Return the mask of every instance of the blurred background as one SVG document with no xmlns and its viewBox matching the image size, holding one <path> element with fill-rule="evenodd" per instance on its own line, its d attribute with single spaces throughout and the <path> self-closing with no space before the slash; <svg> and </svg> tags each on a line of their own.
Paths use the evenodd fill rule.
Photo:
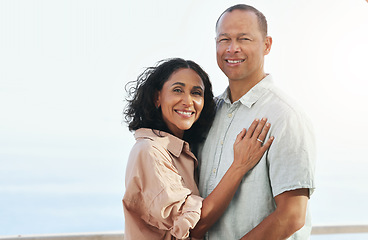
<svg viewBox="0 0 368 240">
<path fill-rule="evenodd" d="M 265 14 L 269 25 L 269 35 L 273 37 L 272 51 L 266 58 L 266 72 L 273 74 L 275 83 L 299 103 L 310 117 L 315 127 L 318 148 L 317 171 L 317 188 L 310 202 L 314 225 L 368 224 L 367 158 L 368 132 L 367 128 L 368 78 L 366 74 L 368 50 L 368 3 L 364 0 L 308 0 L 257 0 L 243 1 L 205 0 L 201 1 L 153 0 L 0 0 L 0 235 L 119 231 L 124 231 L 124 219 L 121 201 L 124 193 L 125 166 L 130 149 L 134 143 L 133 135 L 127 129 L 123 116 L 125 92 L 124 87 L 127 82 L 135 79 L 144 69 L 165 58 L 180 57 L 196 61 L 208 72 L 213 83 L 215 96 L 221 94 L 227 86 L 227 79 L 217 66 L 215 55 L 215 23 L 220 14 L 229 6 L 240 3 L 253 5 Z"/>
</svg>

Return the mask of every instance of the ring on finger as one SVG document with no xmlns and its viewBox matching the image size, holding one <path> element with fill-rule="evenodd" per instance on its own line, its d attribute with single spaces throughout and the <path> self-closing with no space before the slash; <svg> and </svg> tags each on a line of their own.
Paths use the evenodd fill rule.
<svg viewBox="0 0 368 240">
<path fill-rule="evenodd" d="M 258 139 L 255 139 L 263 144 L 264 142 L 261 140 L 257 138 Z"/>
</svg>

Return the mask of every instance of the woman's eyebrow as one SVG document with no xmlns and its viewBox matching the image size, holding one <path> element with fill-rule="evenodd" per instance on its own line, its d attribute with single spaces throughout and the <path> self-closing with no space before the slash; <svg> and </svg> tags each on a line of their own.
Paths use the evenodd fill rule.
<svg viewBox="0 0 368 240">
<path fill-rule="evenodd" d="M 172 86 L 177 85 L 185 86 L 185 84 L 181 82 L 176 82 L 172 84 Z"/>
<path fill-rule="evenodd" d="M 185 87 L 185 83 L 180 82 L 176 82 L 174 83 L 170 86 L 179 85 Z M 203 87 L 201 86 L 193 86 L 194 89 L 199 89 L 203 91 Z"/>
<path fill-rule="evenodd" d="M 203 88 L 200 86 L 195 86 L 192 88 L 196 89 L 199 89 L 203 91 Z"/>
</svg>

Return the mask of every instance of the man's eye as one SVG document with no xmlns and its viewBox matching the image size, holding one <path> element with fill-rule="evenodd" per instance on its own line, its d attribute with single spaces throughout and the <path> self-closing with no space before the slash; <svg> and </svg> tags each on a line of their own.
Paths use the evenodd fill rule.
<svg viewBox="0 0 368 240">
<path fill-rule="evenodd" d="M 230 40 L 227 38 L 222 38 L 218 40 L 220 41 L 218 42 L 226 42 Z"/>
<path fill-rule="evenodd" d="M 238 40 L 245 41 L 249 41 L 251 39 L 247 38 L 241 38 Z"/>
</svg>

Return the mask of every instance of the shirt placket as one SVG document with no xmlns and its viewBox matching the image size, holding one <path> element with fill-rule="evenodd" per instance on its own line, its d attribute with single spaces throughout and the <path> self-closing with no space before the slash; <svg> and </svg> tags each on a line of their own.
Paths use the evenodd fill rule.
<svg viewBox="0 0 368 240">
<path fill-rule="evenodd" d="M 218 171 L 220 163 L 220 159 L 221 159 L 223 153 L 223 149 L 225 141 L 228 131 L 235 116 L 236 110 L 237 110 L 239 105 L 238 103 L 234 103 L 234 104 L 227 104 L 227 106 L 231 105 L 225 111 L 225 115 L 223 119 L 222 124 L 224 126 L 226 126 L 220 134 L 220 136 L 217 143 L 217 146 L 214 159 L 215 158 L 213 166 L 211 170 L 210 180 L 209 183 L 208 190 L 208 194 L 212 192 L 217 185 L 218 180 L 217 182 Z"/>
</svg>

